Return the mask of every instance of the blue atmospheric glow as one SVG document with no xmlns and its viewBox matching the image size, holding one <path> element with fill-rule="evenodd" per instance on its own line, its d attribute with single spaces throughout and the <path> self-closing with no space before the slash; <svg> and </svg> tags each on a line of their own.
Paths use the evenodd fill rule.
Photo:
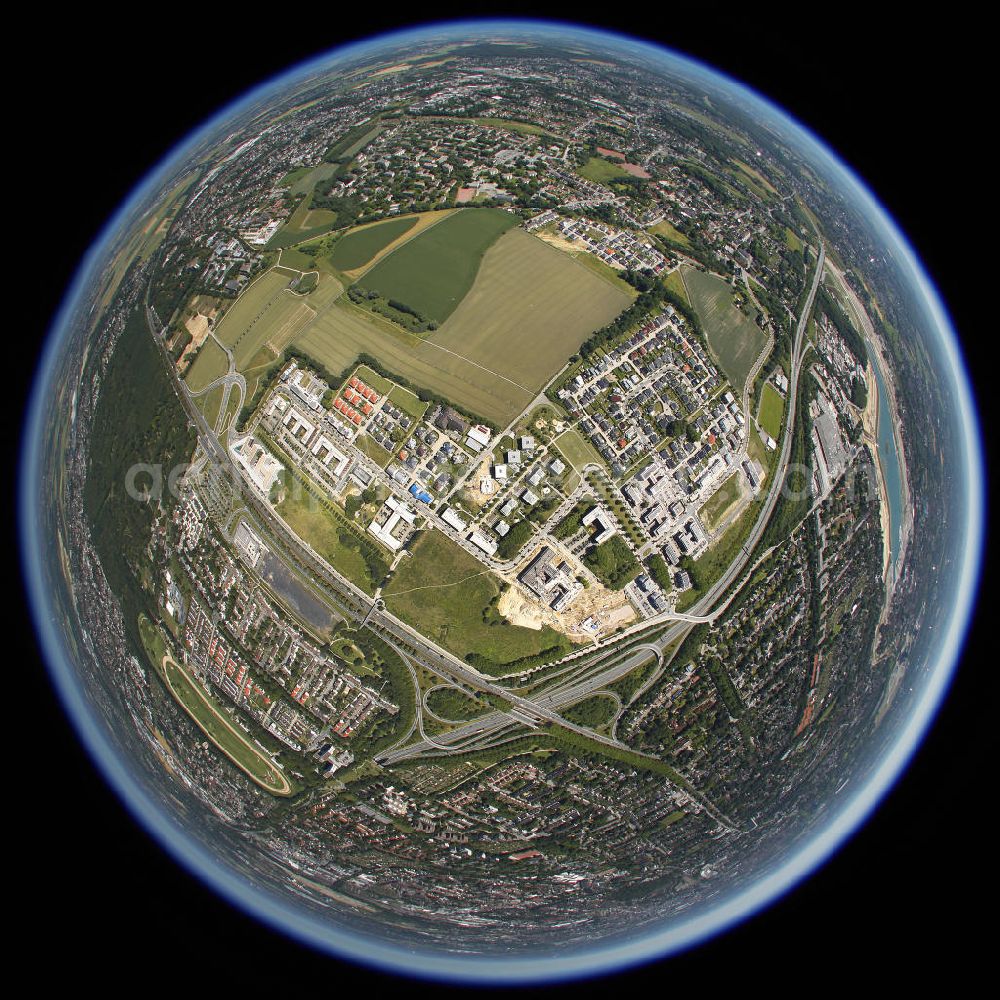
<svg viewBox="0 0 1000 1000">
<path fill-rule="evenodd" d="M 702 64 L 646 42 L 563 24 L 516 21 L 482 21 L 425 26 L 350 45 L 324 54 L 259 87 L 225 109 L 182 144 L 137 187 L 88 252 L 53 323 L 36 379 L 24 430 L 19 499 L 23 565 L 38 631 L 50 670 L 66 710 L 98 766 L 134 815 L 178 861 L 238 906 L 281 931 L 344 958 L 399 973 L 437 979 L 501 983 L 562 980 L 610 972 L 668 955 L 706 939 L 770 904 L 823 863 L 861 825 L 898 778 L 918 746 L 946 692 L 958 658 L 973 605 L 981 558 L 984 498 L 980 437 L 970 386 L 956 336 L 937 293 L 903 235 L 864 184 L 819 139 L 759 95 Z M 45 500 L 43 437 L 49 415 L 46 402 L 56 366 L 85 290 L 100 271 L 113 238 L 141 210 L 198 143 L 218 132 L 227 122 L 294 84 L 341 60 L 435 35 L 473 38 L 512 30 L 545 39 L 576 38 L 664 65 L 748 105 L 809 154 L 877 226 L 915 295 L 921 299 L 931 328 L 938 332 L 942 385 L 953 397 L 964 450 L 954 463 L 955 477 L 966 482 L 964 510 L 953 511 L 957 523 L 964 523 L 964 551 L 955 556 L 961 572 L 933 667 L 928 670 L 912 711 L 864 786 L 845 790 L 845 800 L 832 813 L 825 827 L 798 851 L 746 889 L 725 897 L 709 910 L 627 941 L 609 941 L 590 950 L 514 956 L 472 957 L 409 949 L 328 924 L 291 902 L 254 887 L 168 816 L 120 755 L 90 705 L 66 641 L 63 622 L 56 620 L 44 570 L 53 542 L 46 534 L 41 504 Z"/>
</svg>

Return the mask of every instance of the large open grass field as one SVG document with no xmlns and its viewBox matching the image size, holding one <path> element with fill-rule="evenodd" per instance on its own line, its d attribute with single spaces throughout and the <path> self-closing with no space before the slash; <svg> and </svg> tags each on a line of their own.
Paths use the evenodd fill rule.
<svg viewBox="0 0 1000 1000">
<path fill-rule="evenodd" d="M 535 655 L 560 643 L 562 637 L 552 629 L 533 630 L 505 622 L 490 610 L 490 604 L 500 595 L 503 583 L 477 560 L 439 531 L 424 531 L 414 545 L 412 556 L 403 560 L 383 594 L 389 611 L 460 657 L 474 652 L 501 665 Z"/>
<path fill-rule="evenodd" d="M 714 530 L 729 510 L 742 496 L 740 473 L 733 473 L 704 504 L 700 511 L 700 516 L 709 530 Z"/>
<path fill-rule="evenodd" d="M 404 303 L 427 318 L 443 323 L 459 305 L 472 286 L 487 248 L 504 232 L 519 223 L 517 216 L 499 209 L 466 209 L 449 216 L 417 237 L 406 242 L 368 271 L 359 283 L 363 288 L 376 290 L 384 296 Z"/>
<path fill-rule="evenodd" d="M 377 357 L 387 370 L 404 377 L 413 384 L 430 390 L 475 414 L 500 425 L 505 424 L 530 402 L 532 393 L 512 383 L 497 378 L 463 357 L 436 348 L 432 341 L 404 331 L 390 322 L 344 300 L 340 300 L 319 316 L 296 340 L 296 346 L 334 372 L 345 371 L 362 352 Z"/>
<path fill-rule="evenodd" d="M 185 376 L 185 381 L 192 392 L 198 392 L 205 388 L 214 381 L 227 373 L 228 369 L 228 362 L 225 352 L 210 335 L 203 343 Z"/>
<path fill-rule="evenodd" d="M 568 361 L 592 332 L 608 323 L 630 304 L 630 296 L 583 265 L 521 229 L 506 233 L 487 253 L 474 286 L 450 319 L 430 338 L 438 347 L 460 354 L 535 393 Z"/>
<path fill-rule="evenodd" d="M 363 266 L 395 240 L 412 229 L 417 221 L 416 215 L 376 223 L 353 230 L 341 238 L 335 245 L 331 254 L 331 260 L 335 268 L 342 271 L 349 271 Z"/>
<path fill-rule="evenodd" d="M 196 397 L 194 401 L 205 417 L 207 423 L 210 428 L 215 428 L 218 421 L 219 413 L 225 390 L 224 386 L 220 385 L 202 396 Z"/>
<path fill-rule="evenodd" d="M 319 489 L 299 480 L 306 488 L 289 489 L 276 509 L 295 534 L 310 545 L 331 566 L 365 592 L 373 594 L 387 568 L 374 541 L 364 535 L 361 527 L 348 521 L 345 514 L 332 503 L 321 498 Z"/>
<path fill-rule="evenodd" d="M 667 220 L 661 220 L 660 222 L 652 226 L 649 231 L 655 234 L 662 235 L 671 242 L 684 247 L 690 246 L 689 241 L 687 236 L 676 228 L 672 223 Z"/>
<path fill-rule="evenodd" d="M 781 437 L 782 420 L 784 412 L 784 400 L 772 384 L 768 381 L 764 386 L 762 391 L 758 415 L 758 422 L 762 429 L 776 441 Z"/>
<path fill-rule="evenodd" d="M 766 336 L 760 328 L 734 305 L 732 291 L 727 282 L 718 276 L 689 267 L 682 267 L 682 275 L 689 298 L 703 326 L 711 348 L 737 393 L 741 393 L 750 369 L 766 343 Z"/>
<path fill-rule="evenodd" d="M 628 292 L 609 283 L 570 257 L 519 229 L 504 234 L 486 253 L 471 291 L 449 320 L 430 335 L 416 336 L 342 299 L 321 314 L 296 340 L 297 346 L 335 372 L 344 371 L 361 352 L 369 353 L 380 359 L 387 369 L 502 427 L 518 414 L 595 329 L 612 320 L 631 301 Z M 391 257 L 421 241 L 416 237 Z"/>
<path fill-rule="evenodd" d="M 574 428 L 569 428 L 553 440 L 553 445 L 562 455 L 564 459 L 578 471 L 591 464 L 604 467 L 603 459 L 593 446 Z"/>
<path fill-rule="evenodd" d="M 307 297 L 287 291 L 290 281 L 296 276 L 282 269 L 273 268 L 251 284 L 230 308 L 219 324 L 216 333 L 219 340 L 233 351 L 237 368 L 242 370 L 255 355 L 267 344 L 278 353 L 301 332 L 316 315 Z"/>
<path fill-rule="evenodd" d="M 586 179 L 599 184 L 608 184 L 614 180 L 624 178 L 629 176 L 628 172 L 618 165 L 600 156 L 593 156 L 578 170 L 578 174 Z"/>
</svg>

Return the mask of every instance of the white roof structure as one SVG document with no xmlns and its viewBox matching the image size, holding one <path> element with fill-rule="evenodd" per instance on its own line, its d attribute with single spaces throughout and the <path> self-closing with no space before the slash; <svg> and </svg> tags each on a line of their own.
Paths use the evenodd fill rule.
<svg viewBox="0 0 1000 1000">
<path fill-rule="evenodd" d="M 457 512 L 454 508 L 450 508 L 441 516 L 444 522 L 458 531 L 463 531 L 467 528 L 467 524 Z"/>
</svg>

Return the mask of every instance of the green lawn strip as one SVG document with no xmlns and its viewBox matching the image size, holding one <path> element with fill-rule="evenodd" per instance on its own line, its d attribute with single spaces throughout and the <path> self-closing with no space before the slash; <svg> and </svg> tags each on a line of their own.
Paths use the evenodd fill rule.
<svg viewBox="0 0 1000 1000">
<path fill-rule="evenodd" d="M 428 408 L 429 404 L 421 400 L 412 392 L 401 386 L 394 386 L 389 394 L 389 401 L 416 420 L 422 419 Z"/>
<path fill-rule="evenodd" d="M 383 468 L 388 464 L 392 456 L 386 449 L 366 434 L 363 433 L 355 439 L 355 445 L 368 457 L 379 466 Z"/>
<path fill-rule="evenodd" d="M 700 517 L 711 530 L 719 523 L 723 514 L 737 501 L 741 494 L 739 473 L 733 473 L 700 508 Z"/>
</svg>

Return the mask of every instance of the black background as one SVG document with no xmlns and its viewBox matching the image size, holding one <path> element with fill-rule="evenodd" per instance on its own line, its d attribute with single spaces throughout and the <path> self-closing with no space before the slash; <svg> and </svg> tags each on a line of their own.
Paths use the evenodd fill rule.
<svg viewBox="0 0 1000 1000">
<path fill-rule="evenodd" d="M 996 327 L 990 207 L 998 162 L 984 153 L 994 118 L 980 80 L 983 26 L 941 16 L 893 18 L 853 6 L 726 8 L 661 3 L 585 17 L 576 8 L 478 6 L 472 13 L 544 14 L 623 30 L 666 43 L 746 81 L 811 127 L 850 163 L 898 220 L 942 292 L 963 342 L 980 399 L 988 455 L 994 448 L 989 344 Z M 192 129 L 255 83 L 330 46 L 407 23 L 369 5 L 370 16 L 329 4 L 253 12 L 228 6 L 217 14 L 182 5 L 157 11 L 160 23 L 97 12 L 26 30 L 19 42 L 36 67 L 21 83 L 8 105 L 16 179 L 5 200 L 18 228 L 16 270 L 6 274 L 22 311 L 8 323 L 3 346 L 13 354 L 15 420 L 8 424 L 9 455 L 16 449 L 17 415 L 47 323 L 82 254 L 131 187 Z M 990 904 L 996 883 L 988 813 L 996 782 L 995 706 L 987 691 L 997 661 L 985 621 L 993 598 L 987 575 L 977 617 L 950 697 L 917 758 L 876 815 L 823 869 L 763 914 L 696 950 L 616 977 L 546 990 L 574 995 L 633 989 L 806 991 L 818 986 L 849 988 L 871 978 L 895 984 L 941 970 L 957 985 L 982 962 L 987 924 L 973 914 L 976 901 Z M 100 984 L 184 990 L 200 983 L 237 991 L 271 987 L 291 992 L 425 989 L 329 958 L 278 936 L 228 906 L 176 866 L 131 819 L 86 758 L 49 688 L 24 612 L 6 686 L 8 714 L 30 711 L 29 755 L 20 787 L 7 795 L 22 842 L 9 861 L 29 877 L 20 910 L 25 942 L 14 961 L 32 965 L 34 974 L 96 975 Z M 432 12 L 442 20 L 471 11 L 437 4 Z"/>
</svg>

